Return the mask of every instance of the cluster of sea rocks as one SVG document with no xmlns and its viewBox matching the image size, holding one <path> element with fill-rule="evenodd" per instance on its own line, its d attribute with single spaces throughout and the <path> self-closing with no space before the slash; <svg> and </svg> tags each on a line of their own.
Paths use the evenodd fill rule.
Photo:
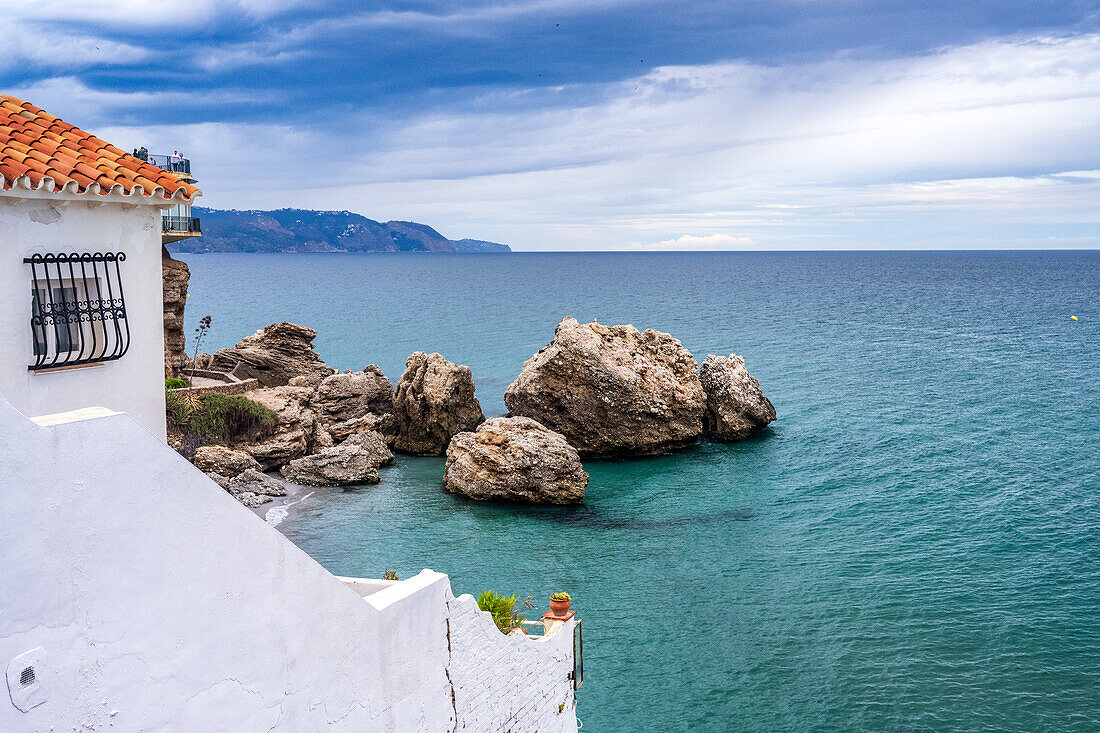
<svg viewBox="0 0 1100 733">
<path fill-rule="evenodd" d="M 503 397 L 510 414 L 486 420 L 477 399 L 470 367 L 453 364 L 439 354 L 412 353 L 395 388 L 376 365 L 367 366 L 362 372 L 335 373 L 313 350 L 314 330 L 290 323 L 274 324 L 209 358 L 211 368 L 255 378 L 264 386 L 244 395 L 274 411 L 279 419 L 274 431 L 261 441 L 225 447 L 204 447 L 197 450 L 193 461 L 241 501 L 253 507 L 285 492 L 281 482 L 264 473 L 277 470 L 287 479 L 302 486 L 377 483 L 379 467 L 393 461 L 393 451 L 415 455 L 446 456 L 444 489 L 475 499 L 564 504 L 582 502 L 588 478 L 580 459 L 587 457 L 628 457 L 652 455 L 687 446 L 704 435 L 720 441 L 735 441 L 751 436 L 776 418 L 776 412 L 739 356 L 708 356 L 700 366 L 675 337 L 652 330 L 640 332 L 632 326 L 607 326 L 565 318 L 557 327 L 553 341 L 528 360 Z"/>
</svg>

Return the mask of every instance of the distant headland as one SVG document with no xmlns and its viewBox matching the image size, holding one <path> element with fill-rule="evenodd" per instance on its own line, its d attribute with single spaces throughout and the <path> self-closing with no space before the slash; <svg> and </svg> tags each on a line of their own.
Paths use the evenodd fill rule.
<svg viewBox="0 0 1100 733">
<path fill-rule="evenodd" d="M 211 252 L 256 252 L 279 253 L 324 252 L 340 253 L 383 252 L 433 252 L 454 253 L 511 252 L 508 245 L 473 239 L 450 240 L 428 225 L 404 221 L 379 222 L 348 211 L 319 211 L 299 209 L 257 210 L 224 210 L 193 207 L 193 214 L 200 219 L 203 236 L 172 243 L 169 247 L 170 251 L 190 253 Z"/>
</svg>

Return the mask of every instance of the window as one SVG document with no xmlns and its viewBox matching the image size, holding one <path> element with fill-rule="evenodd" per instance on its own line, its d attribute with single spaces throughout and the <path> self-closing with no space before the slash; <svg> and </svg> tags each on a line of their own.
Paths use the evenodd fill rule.
<svg viewBox="0 0 1100 733">
<path fill-rule="evenodd" d="M 79 319 L 71 318 L 71 314 L 80 314 L 82 302 L 93 300 L 84 289 L 70 280 L 64 280 L 61 285 L 50 287 L 44 285 L 37 289 L 32 288 L 32 330 L 34 337 L 34 353 L 35 357 L 47 355 L 51 347 L 58 353 L 68 353 L 77 348 L 81 340 L 81 325 Z M 102 336 L 102 322 L 87 321 L 89 329 L 95 331 L 97 336 Z M 92 294 L 98 296 L 98 283 L 91 284 Z M 52 321 L 52 328 L 48 328 L 46 321 Z M 56 314 L 56 317 L 48 318 L 46 314 Z"/>
<path fill-rule="evenodd" d="M 73 253 L 69 254 L 37 254 L 23 260 L 31 266 L 31 297 L 30 322 L 32 334 L 34 363 L 28 367 L 33 370 L 96 363 L 117 359 L 126 353 L 129 345 L 129 333 L 122 287 L 120 264 L 126 260 L 125 253 Z"/>
<path fill-rule="evenodd" d="M 198 224 L 198 220 L 192 217 L 190 205 L 184 204 L 176 204 L 163 212 L 162 217 L 162 227 L 164 232 L 199 232 Z"/>
</svg>

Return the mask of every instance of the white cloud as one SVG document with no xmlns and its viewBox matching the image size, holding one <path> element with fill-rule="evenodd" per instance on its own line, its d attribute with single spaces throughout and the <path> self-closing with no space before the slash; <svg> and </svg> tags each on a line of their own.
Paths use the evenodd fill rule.
<svg viewBox="0 0 1100 733">
<path fill-rule="evenodd" d="M 350 25 L 361 27 L 389 27 L 401 29 L 417 29 L 430 28 L 435 31 L 457 35 L 477 35 L 483 33 L 485 24 L 503 21 L 509 21 L 528 16 L 562 13 L 579 10 L 589 11 L 630 4 L 638 0 L 525 0 L 521 2 L 492 3 L 465 8 L 458 2 L 447 12 L 435 13 L 413 10 L 398 11 L 388 10 L 367 11 L 347 20 Z"/>
<path fill-rule="evenodd" d="M 24 2 L 5 3 L 4 16 L 10 19 L 29 21 L 85 22 L 117 27 L 151 27 L 186 23 L 191 28 L 219 16 L 242 15 L 258 19 L 265 19 L 296 8 L 320 6 L 323 0 L 189 0 L 185 2 L 166 0 L 39 0 Z"/>
<path fill-rule="evenodd" d="M 148 61 L 156 56 L 156 31 L 183 27 L 189 29 L 215 23 L 224 18 L 245 18 L 262 22 L 292 9 L 321 6 L 322 0 L 191 0 L 184 2 L 165 0 L 18 0 L 3 4 L 3 14 L 0 18 L 0 38 L 4 38 L 4 48 L 0 58 L 0 71 L 17 70 L 30 66 L 38 71 L 70 71 L 96 66 L 104 67 L 123 66 Z M 143 43 L 129 43 L 110 40 L 106 28 L 151 31 Z M 216 51 L 232 61 L 232 52 Z M 272 52 L 277 56 L 289 52 L 276 48 Z M 88 30 L 77 30 L 80 24 L 88 26 Z"/>
<path fill-rule="evenodd" d="M 1000 228 L 1012 223 L 1034 228 L 1058 224 L 1094 225 L 1100 168 L 1100 34 L 990 41 L 908 58 L 869 61 L 844 57 L 821 63 L 768 67 L 737 62 L 660 68 L 628 82 L 584 88 L 491 92 L 447 112 L 345 116 L 325 130 L 246 122 L 150 129 L 112 126 L 128 147 L 152 140 L 166 149 L 187 147 L 210 206 L 349 208 L 377 218 L 408 218 L 431 223 L 448 235 L 496 239 L 524 249 L 612 249 L 632 246 L 803 248 L 867 246 L 987 246 L 1006 241 Z M 28 89 L 27 98 L 78 124 L 85 113 L 94 120 L 142 104 L 211 102 L 217 97 L 156 97 L 170 92 L 106 95 L 79 88 L 78 82 L 53 80 Z M 1079 234 L 1053 240 L 1020 234 L 1038 247 L 1095 240 Z M 285 175 L 276 179 L 254 151 L 272 151 Z M 583 104 L 547 104 L 578 98 L 591 100 Z M 222 90 L 226 101 L 238 96 L 237 90 Z"/>
<path fill-rule="evenodd" d="M 58 76 L 37 81 L 26 86 L 10 88 L 4 91 L 25 100 L 91 132 L 103 127 L 117 127 L 118 117 L 153 108 L 168 109 L 248 103 L 266 101 L 264 94 L 249 90 L 224 89 L 194 92 L 171 88 L 155 88 L 149 91 L 133 92 L 112 91 L 90 88 L 75 76 Z"/>
<path fill-rule="evenodd" d="M 728 251 L 741 250 L 754 247 L 754 242 L 746 237 L 737 237 L 725 234 L 712 234 L 703 236 L 685 235 L 672 239 L 646 244 L 635 242 L 631 243 L 629 249 L 648 251 Z"/>
<path fill-rule="evenodd" d="M 146 49 L 91 34 L 64 31 L 49 27 L 43 27 L 31 22 L 24 22 L 8 16 L 0 18 L 0 35 L 4 40 L 4 50 L 0 57 L 0 72 L 20 69 L 27 64 L 44 70 L 81 68 L 93 65 L 116 65 L 138 63 L 148 59 L 151 54 Z"/>
</svg>

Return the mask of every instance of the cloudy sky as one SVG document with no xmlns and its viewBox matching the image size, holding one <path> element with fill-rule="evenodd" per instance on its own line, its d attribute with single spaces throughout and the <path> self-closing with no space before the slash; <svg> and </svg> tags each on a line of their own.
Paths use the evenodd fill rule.
<svg viewBox="0 0 1100 733">
<path fill-rule="evenodd" d="M 408 219 L 429 223 L 451 238 L 474 237 L 506 242 L 516 249 L 722 249 L 1067 248 L 1100 246 L 1100 10 L 1095 2 L 921 0 L 646 1 L 610 0 L 373 0 L 14 0 L 0 16 L 0 87 L 126 148 L 147 145 L 154 153 L 182 149 L 191 159 L 208 207 L 349 209 L 376 219 Z"/>
</svg>

